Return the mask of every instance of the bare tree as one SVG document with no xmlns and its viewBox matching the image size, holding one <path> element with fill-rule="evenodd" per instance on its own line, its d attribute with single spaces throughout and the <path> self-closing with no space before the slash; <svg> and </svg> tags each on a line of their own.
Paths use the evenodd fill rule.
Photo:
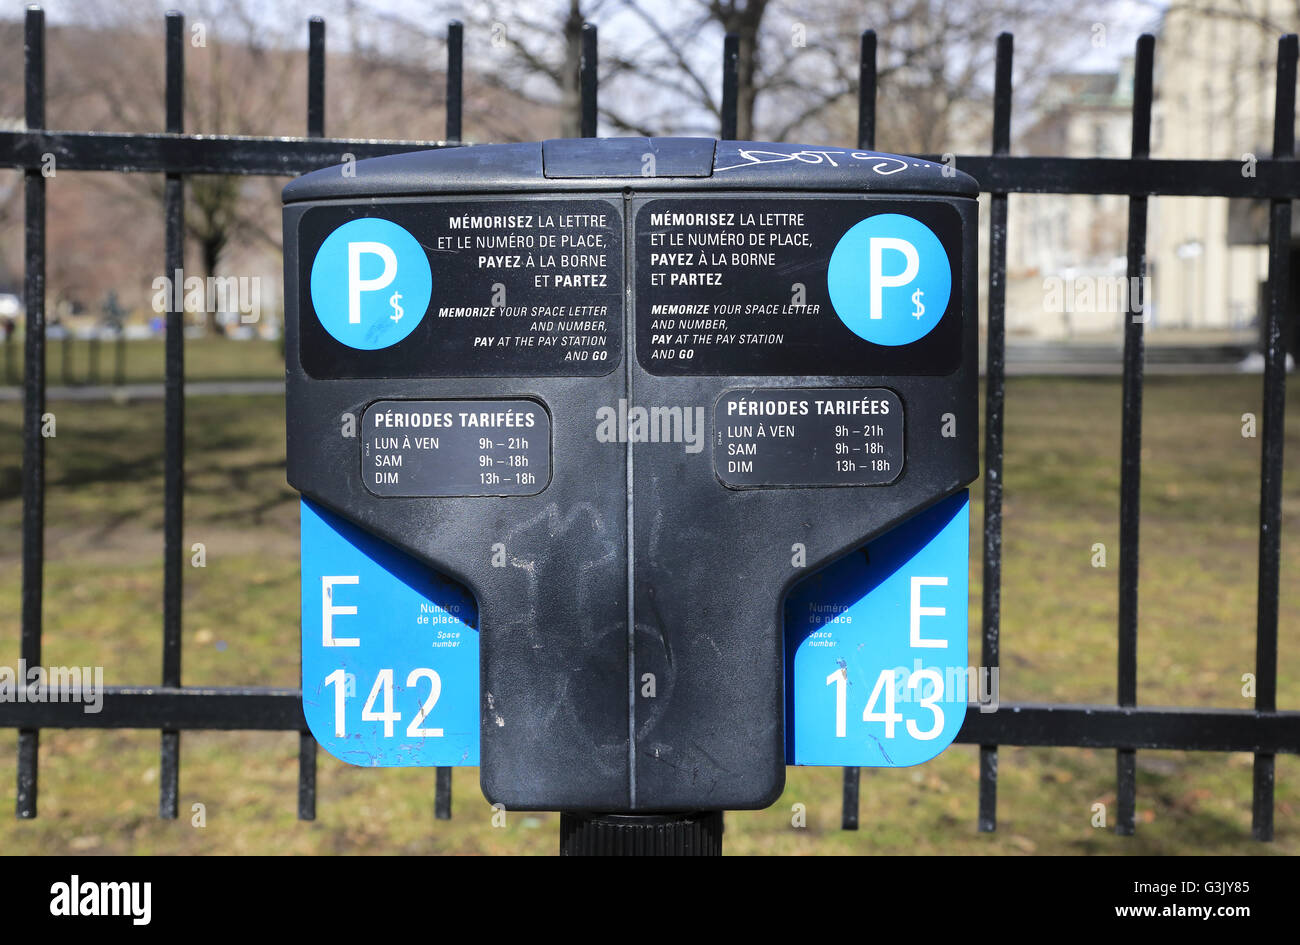
<svg viewBox="0 0 1300 945">
<path fill-rule="evenodd" d="M 506 95 L 545 109 L 553 115 L 559 127 L 549 133 L 576 138 L 580 133 L 580 95 L 579 78 L 583 27 L 610 5 L 608 0 L 559 0 L 550 4 L 526 4 L 504 0 L 488 0 L 473 5 L 465 16 L 468 45 L 473 53 L 466 59 L 479 65 L 473 78 Z M 522 129 L 497 122 L 492 125 L 497 137 L 511 139 L 529 136 Z M 447 17 L 459 14 L 455 7 L 447 7 Z M 420 24 L 411 24 L 413 29 L 427 29 Z"/>
<path fill-rule="evenodd" d="M 193 134 L 267 134 L 282 129 L 286 111 L 279 92 L 302 70 L 298 58 L 286 50 L 284 38 L 250 0 L 204 0 L 190 8 L 183 35 L 185 65 L 184 130 Z M 161 43 L 162 8 L 148 4 L 126 8 L 96 0 L 77 2 L 78 34 L 73 41 L 87 51 L 73 72 L 78 86 L 63 101 L 73 101 L 80 120 L 94 127 L 138 131 L 161 131 L 165 95 Z M 186 179 L 184 229 L 202 276 L 217 276 L 229 246 L 255 244 L 278 251 L 277 183 L 266 179 L 194 174 Z M 108 185 L 117 189 L 124 212 L 137 212 L 140 204 L 161 207 L 165 188 L 159 175 L 116 176 Z M 114 50 L 112 55 L 95 55 L 95 47 Z"/>
<path fill-rule="evenodd" d="M 1108 0 L 1079 11 L 1056 0 L 996 0 L 986 3 L 919 0 L 685 0 L 670 5 L 649 0 L 558 0 L 531 4 L 494 0 L 464 6 L 452 0 L 441 9 L 464 20 L 478 79 L 526 102 L 555 109 L 559 135 L 578 133 L 577 69 L 582 22 L 595 22 L 601 30 L 599 115 L 604 128 L 623 134 L 717 134 L 721 115 L 721 51 L 724 34 L 738 36 L 737 136 L 743 138 L 853 141 L 858 74 L 858 43 L 862 30 L 872 27 L 879 36 L 879 107 L 883 141 L 896 150 L 943 151 L 953 139 L 985 134 L 996 34 L 1013 29 L 1017 37 L 1017 85 L 1031 101 L 1035 78 L 1061 67 L 1087 45 L 1089 26 L 1116 4 Z M 497 125 L 501 137 L 525 137 L 518 129 Z M 422 22 L 406 21 L 408 31 L 428 30 Z"/>
</svg>

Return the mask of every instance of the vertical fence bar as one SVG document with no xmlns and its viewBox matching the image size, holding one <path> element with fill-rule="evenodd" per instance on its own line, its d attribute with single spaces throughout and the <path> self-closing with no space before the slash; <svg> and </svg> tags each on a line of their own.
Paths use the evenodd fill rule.
<svg viewBox="0 0 1300 945">
<path fill-rule="evenodd" d="M 447 38 L 446 90 L 445 112 L 446 116 L 445 138 L 449 141 L 459 142 L 462 137 L 463 93 L 463 24 L 458 20 L 453 19 L 448 23 Z"/>
<path fill-rule="evenodd" d="M 439 820 L 450 820 L 452 815 L 452 775 L 453 769 L 449 767 L 438 767 L 436 771 L 435 818 Z"/>
<path fill-rule="evenodd" d="M 877 66 L 877 38 L 874 30 L 867 30 L 862 33 L 860 43 L 859 93 L 858 107 L 858 131 L 857 148 L 864 150 L 871 150 L 875 149 L 876 129 Z"/>
<path fill-rule="evenodd" d="M 1002 543 L 1003 439 L 1005 393 L 1005 305 L 1006 283 L 1007 192 L 990 194 L 990 248 L 986 358 L 985 461 L 982 584 L 982 662 L 990 674 L 998 670 L 1000 659 L 1000 604 Z M 1013 46 L 1012 34 L 1004 32 L 997 37 L 992 152 L 994 156 L 1010 154 Z M 982 833 L 996 830 L 998 746 L 980 745 L 978 828 Z"/>
<path fill-rule="evenodd" d="M 165 333 L 164 471 L 164 579 L 163 602 L 163 686 L 181 686 L 183 484 L 184 479 L 184 309 L 176 310 L 175 291 L 169 293 Z M 167 133 L 183 133 L 184 50 L 184 17 L 176 10 L 166 13 L 165 109 Z M 173 286 L 183 286 L 183 182 L 181 174 L 166 173 L 164 189 L 165 241 L 165 270 Z M 166 819 L 176 819 L 178 802 L 180 731 L 163 730 L 161 744 L 159 815 Z"/>
<path fill-rule="evenodd" d="M 590 23 L 585 23 L 582 30 L 582 40 L 579 75 L 581 118 L 581 136 L 585 138 L 597 136 L 597 27 Z"/>
<path fill-rule="evenodd" d="M 720 113 L 720 140 L 735 140 L 737 136 L 738 108 L 739 35 L 729 33 L 724 38 L 722 94 Z"/>
<path fill-rule="evenodd" d="M 843 770 L 843 788 L 841 830 L 859 830 L 860 788 L 860 767 L 845 766 Z"/>
<path fill-rule="evenodd" d="M 323 137 L 325 126 L 325 21 L 320 16 L 312 16 L 308 20 L 309 31 L 307 89 L 307 137 Z"/>
<path fill-rule="evenodd" d="M 20 654 L 29 667 L 40 665 L 42 648 L 45 451 L 41 429 L 46 397 L 45 248 L 46 222 L 45 179 L 38 167 L 24 170 L 25 208 L 25 277 L 24 281 L 25 331 L 22 526 L 22 602 Z M 45 128 L 44 18 L 42 9 L 33 6 L 26 9 L 24 40 L 25 121 L 28 132 Z M 39 729 L 20 729 L 18 735 L 16 817 L 24 819 L 37 817 Z"/>
<path fill-rule="evenodd" d="M 876 36 L 873 30 L 866 30 L 861 34 L 858 98 L 858 122 L 857 149 L 872 150 L 875 144 L 876 54 Z M 843 769 L 843 784 L 841 830 L 857 830 L 859 826 L 860 792 L 860 767 L 846 765 Z"/>
<path fill-rule="evenodd" d="M 316 819 L 317 775 L 317 742 L 309 732 L 299 732 L 298 820 L 311 821 Z"/>
<path fill-rule="evenodd" d="M 1295 324 L 1287 324 L 1291 209 L 1290 200 L 1276 198 L 1270 202 L 1269 255 L 1262 444 L 1256 659 L 1256 712 L 1276 712 L 1280 548 L 1287 348 Z M 1276 78 L 1273 155 L 1276 160 L 1295 158 L 1295 118 L 1298 36 L 1290 34 L 1279 39 Z M 1253 776 L 1252 829 L 1256 840 L 1273 840 L 1274 788 L 1274 754 L 1255 754 Z"/>
<path fill-rule="evenodd" d="M 324 19 L 315 15 L 308 20 L 309 31 L 307 85 L 307 137 L 323 137 L 325 132 L 325 110 L 326 98 L 325 75 L 325 50 L 326 28 Z M 298 819 L 306 821 L 314 820 L 316 816 L 317 742 L 308 730 L 299 731 L 298 778 Z"/>
<path fill-rule="evenodd" d="M 1146 315 L 1145 285 L 1148 197 L 1130 196 L 1128 211 L 1126 316 L 1124 330 L 1122 402 L 1120 510 L 1120 546 L 1118 618 L 1117 693 L 1119 706 L 1137 705 L 1138 579 L 1139 565 L 1142 420 L 1144 380 L 1144 326 Z M 1153 83 L 1154 37 L 1146 33 L 1137 40 L 1133 96 L 1131 158 L 1136 161 L 1149 158 Z M 1136 751 L 1120 748 L 1116 755 L 1117 791 L 1116 834 L 1128 836 L 1135 832 L 1136 774 Z"/>
<path fill-rule="evenodd" d="M 463 98 L 463 26 L 461 22 L 453 19 L 448 23 L 447 42 L 446 88 L 445 110 L 446 118 L 445 139 L 460 142 L 462 135 Z M 435 776 L 435 819 L 451 820 L 452 797 L 451 792 L 451 767 L 438 767 Z M 584 94 L 584 136 L 586 120 L 586 103 Z M 586 35 L 584 30 L 584 61 L 586 57 L 585 39 Z M 592 136 L 595 132 L 595 121 L 593 116 Z M 593 47 L 591 58 L 595 60 L 595 51 Z M 594 112 L 594 99 L 592 106 Z"/>
</svg>

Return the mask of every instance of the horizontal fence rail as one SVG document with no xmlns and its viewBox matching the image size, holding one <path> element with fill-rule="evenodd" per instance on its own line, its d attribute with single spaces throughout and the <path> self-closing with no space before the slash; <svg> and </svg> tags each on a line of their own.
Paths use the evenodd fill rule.
<svg viewBox="0 0 1300 945">
<path fill-rule="evenodd" d="M 972 702 L 956 741 L 980 746 L 978 829 L 995 830 L 998 746 L 1074 747 L 1116 750 L 1118 834 L 1133 834 L 1138 749 L 1254 753 L 1253 835 L 1272 840 L 1274 757 L 1300 753 L 1300 713 L 1276 708 L 1283 438 L 1291 201 L 1300 197 L 1294 138 L 1297 38 L 1289 34 L 1278 41 L 1272 157 L 1256 156 L 1253 176 L 1242 175 L 1239 161 L 1149 158 L 1155 39 L 1143 35 L 1136 49 L 1131 158 L 1020 157 L 1010 155 L 1013 37 L 997 37 L 991 154 L 955 156 L 956 165 L 976 178 L 990 195 L 983 544 L 982 663 L 991 670 L 1000 664 L 1007 204 L 1008 194 L 1117 194 L 1130 197 L 1127 256 L 1130 287 L 1146 272 L 1147 199 L 1156 195 L 1250 198 L 1270 201 L 1266 309 L 1256 654 L 1257 704 L 1248 710 L 1137 706 L 1138 560 L 1144 354 L 1142 320 L 1130 317 L 1124 334 L 1117 688 L 1116 705 L 1003 704 L 991 713 Z M 463 146 L 463 26 L 452 20 L 447 31 L 445 138 L 439 142 L 325 138 L 325 22 L 313 17 L 308 23 L 306 137 L 255 137 L 184 134 L 183 16 L 167 13 L 165 35 L 166 86 L 161 133 L 102 133 L 45 129 L 44 15 L 38 7 L 27 9 L 24 34 L 25 130 L 0 132 L 0 166 L 23 171 L 25 199 L 25 305 L 21 656 L 28 666 L 41 665 L 45 460 L 40 427 L 45 408 L 45 163 L 52 154 L 59 169 L 164 174 L 165 272 L 183 268 L 183 184 L 188 174 L 292 175 L 356 159 L 420 149 Z M 299 733 L 298 817 L 315 818 L 316 744 L 305 726 L 299 689 L 186 687 L 181 683 L 181 572 L 184 481 L 184 402 L 183 313 L 170 309 L 166 316 L 163 650 L 161 686 L 105 686 L 100 713 L 86 714 L 75 690 L 63 693 L 70 701 L 0 702 L 0 726 L 18 729 L 17 817 L 36 817 L 39 732 L 44 728 L 135 728 L 161 731 L 160 816 L 176 818 L 181 732 L 188 730 L 275 730 Z M 875 33 L 861 35 L 858 149 L 875 148 L 877 73 Z M 581 134 L 590 137 L 597 131 L 597 34 L 590 24 L 582 32 L 578 81 Z M 723 47 L 721 137 L 736 137 L 740 41 L 728 35 Z M 857 830 L 861 771 L 844 768 L 842 826 Z M 451 769 L 439 768 L 435 778 L 435 817 L 451 817 Z M 1142 311 L 1142 299 L 1134 298 L 1128 311 Z"/>
<path fill-rule="evenodd" d="M 456 140 L 414 141 L 293 137 L 259 138 L 242 136 L 0 131 L 0 167 L 39 170 L 52 154 L 60 170 L 271 176 L 295 175 L 342 162 L 348 153 L 359 160 L 415 150 L 465 146 Z M 1300 199 L 1300 181 L 1293 162 L 1260 157 L 1254 164 L 1255 177 L 1242 176 L 1242 161 L 1057 157 L 956 154 L 950 160 L 964 172 L 973 175 L 985 191 L 1032 194 L 1106 194 L 1136 196 L 1206 196 L 1265 199 L 1278 198 Z M 940 163 L 945 155 L 929 154 L 919 156 Z"/>
</svg>

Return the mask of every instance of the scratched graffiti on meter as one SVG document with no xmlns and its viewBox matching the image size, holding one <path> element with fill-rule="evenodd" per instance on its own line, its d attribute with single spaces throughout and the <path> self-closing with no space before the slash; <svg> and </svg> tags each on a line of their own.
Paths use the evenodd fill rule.
<svg viewBox="0 0 1300 945">
<path fill-rule="evenodd" d="M 368 407 L 363 418 L 362 477 L 366 488 L 375 495 L 432 497 L 534 495 L 545 489 L 551 476 L 549 415 L 539 403 L 529 400 L 432 400 L 424 401 L 380 401 Z"/>
<path fill-rule="evenodd" d="M 635 213 L 636 353 L 643 369 L 657 375 L 811 375 L 815 376 L 946 375 L 960 366 L 962 335 L 961 295 L 951 289 L 961 285 L 961 222 L 954 208 L 935 200 L 845 196 L 792 198 L 748 197 L 707 198 L 695 196 L 649 198 Z"/>
<path fill-rule="evenodd" d="M 714 466 L 718 478 L 728 487 L 823 486 L 883 485 L 894 481 L 901 473 L 904 459 L 903 408 L 899 395 L 888 389 L 750 389 L 725 392 L 715 404 Z"/>
</svg>

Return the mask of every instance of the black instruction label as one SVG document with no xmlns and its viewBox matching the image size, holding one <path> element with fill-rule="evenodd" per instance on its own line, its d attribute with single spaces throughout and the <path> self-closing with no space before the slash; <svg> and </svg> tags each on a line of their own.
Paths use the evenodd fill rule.
<svg viewBox="0 0 1300 945">
<path fill-rule="evenodd" d="M 367 490 L 379 496 L 498 496 L 539 494 L 548 485 L 551 475 L 550 417 L 541 404 L 531 400 L 483 400 L 380 401 L 366 409 L 362 425 L 362 477 Z"/>
<path fill-rule="evenodd" d="M 901 474 L 904 460 L 903 406 L 897 394 L 887 389 L 755 389 L 727 391 L 716 402 L 714 416 L 714 467 L 719 480 L 730 487 L 875 485 L 891 483 Z"/>
<path fill-rule="evenodd" d="M 765 196 L 652 198 L 640 204 L 635 215 L 636 347 L 640 366 L 656 375 L 945 375 L 960 366 L 962 328 L 961 221 L 953 206 L 921 198 L 778 198 Z"/>
<path fill-rule="evenodd" d="M 406 201 L 314 207 L 305 213 L 300 224 L 299 349 L 303 368 L 315 378 L 388 377 L 598 376 L 610 373 L 622 358 L 624 253 L 621 202 L 596 199 L 481 199 L 470 201 Z"/>
</svg>

